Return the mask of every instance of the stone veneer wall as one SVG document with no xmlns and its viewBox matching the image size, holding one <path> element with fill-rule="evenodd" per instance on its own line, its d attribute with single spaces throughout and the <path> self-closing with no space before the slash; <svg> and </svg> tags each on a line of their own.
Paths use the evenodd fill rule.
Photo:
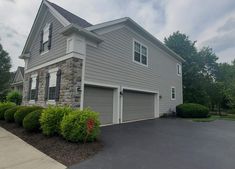
<svg viewBox="0 0 235 169">
<path fill-rule="evenodd" d="M 27 100 L 28 94 L 29 79 L 32 75 L 37 73 L 39 76 L 38 98 L 38 100 L 34 103 L 37 105 L 44 106 L 44 107 L 48 105 L 44 98 L 45 93 L 45 89 L 46 75 L 49 69 L 55 68 L 57 67 L 62 70 L 61 71 L 61 77 L 60 94 L 59 101 L 55 103 L 57 104 L 55 105 L 69 105 L 75 107 L 80 107 L 80 103 L 81 93 L 76 91 L 76 88 L 79 87 L 81 88 L 82 72 L 82 60 L 77 58 L 72 58 L 65 60 L 49 66 L 30 72 L 25 74 L 24 79 L 23 100 L 23 105 L 30 105 L 35 104 Z"/>
</svg>

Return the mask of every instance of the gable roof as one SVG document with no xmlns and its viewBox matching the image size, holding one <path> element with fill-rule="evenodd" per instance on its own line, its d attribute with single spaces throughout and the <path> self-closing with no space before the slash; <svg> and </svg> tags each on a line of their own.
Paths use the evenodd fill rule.
<svg viewBox="0 0 235 169">
<path fill-rule="evenodd" d="M 52 7 L 56 10 L 65 18 L 71 23 L 76 24 L 83 28 L 87 27 L 92 26 L 92 24 L 81 18 L 68 11 L 61 7 L 51 2 L 47 1 Z"/>
<path fill-rule="evenodd" d="M 186 61 L 183 58 L 177 54 L 172 50 L 169 48 L 154 36 L 130 18 L 129 17 L 126 17 L 122 18 L 106 22 L 98 24 L 85 28 L 85 29 L 89 31 L 93 31 L 107 27 L 115 25 L 122 23 L 126 23 L 127 25 L 132 26 L 137 30 L 143 33 L 149 40 L 155 44 L 160 48 L 170 55 L 174 57 L 178 60 L 182 62 Z"/>
<path fill-rule="evenodd" d="M 14 84 L 23 82 L 24 74 L 24 67 L 20 67 L 20 65 L 14 73 L 11 79 L 11 83 Z"/>
</svg>

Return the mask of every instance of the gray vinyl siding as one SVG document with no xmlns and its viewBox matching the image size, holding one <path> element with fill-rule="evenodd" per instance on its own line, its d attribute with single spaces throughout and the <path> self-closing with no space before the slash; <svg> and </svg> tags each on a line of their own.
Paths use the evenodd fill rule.
<svg viewBox="0 0 235 169">
<path fill-rule="evenodd" d="M 47 62 L 65 55 L 66 51 L 66 37 L 61 34 L 60 35 L 60 31 L 63 27 L 63 26 L 49 11 L 44 15 L 46 15 L 44 20 L 40 21 L 43 23 L 36 23 L 39 25 L 37 33 L 36 33 L 32 44 L 30 48 L 30 54 L 31 56 L 28 63 L 28 69 L 39 65 Z M 41 55 L 39 52 L 40 46 L 40 33 L 41 31 L 47 23 L 53 23 L 52 35 L 52 39 L 51 48 L 47 53 Z"/>
<path fill-rule="evenodd" d="M 142 89 L 149 90 L 159 91 L 159 93 L 162 97 L 159 103 L 160 109 L 160 113 L 167 113 L 170 109 L 174 110 L 176 105 L 182 103 L 182 78 L 177 75 L 176 67 L 176 63 L 181 63 L 147 40 L 136 33 L 132 29 L 125 27 L 106 33 L 101 36 L 105 40 L 96 48 L 91 46 L 87 46 L 87 53 L 85 71 L 85 81 L 89 81 L 96 82 L 119 85 L 123 87 L 129 87 Z M 148 67 L 143 66 L 133 62 L 133 38 L 144 44 L 144 45 L 148 47 Z M 176 100 L 171 100 L 171 86 L 175 86 L 176 90 Z"/>
<path fill-rule="evenodd" d="M 88 107 L 97 112 L 99 112 L 99 116 L 100 118 L 101 124 L 112 124 L 113 118 L 113 89 L 107 88 L 96 87 L 90 86 L 85 86 L 84 95 L 84 107 L 86 108 Z"/>
<path fill-rule="evenodd" d="M 147 119 L 154 118 L 154 94 L 139 92 L 124 90 L 123 93 L 123 120 L 124 122 L 129 121 L 144 119 Z"/>
</svg>

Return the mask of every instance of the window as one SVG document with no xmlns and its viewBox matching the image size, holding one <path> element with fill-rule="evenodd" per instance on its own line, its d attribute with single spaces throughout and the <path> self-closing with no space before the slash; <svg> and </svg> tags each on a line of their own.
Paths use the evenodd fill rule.
<svg viewBox="0 0 235 169">
<path fill-rule="evenodd" d="M 177 75 L 180 76 L 182 75 L 182 66 L 181 65 L 177 63 Z"/>
<path fill-rule="evenodd" d="M 50 24 L 46 24 L 46 25 L 43 30 L 43 48 L 42 46 L 43 50 L 44 52 L 47 48 L 49 39 L 49 32 Z"/>
<path fill-rule="evenodd" d="M 175 87 L 171 87 L 171 100 L 175 100 L 176 96 Z"/>
<path fill-rule="evenodd" d="M 147 64 L 148 62 L 147 47 L 145 47 L 145 46 L 141 44 L 136 41 L 134 41 L 134 52 L 133 57 L 134 61 L 144 65 L 149 65 Z"/>
<path fill-rule="evenodd" d="M 36 96 L 36 76 L 32 76 L 31 79 L 31 83 L 30 96 L 30 100 L 35 100 Z"/>
<path fill-rule="evenodd" d="M 55 100 L 56 92 L 56 81 L 57 77 L 56 72 L 51 72 L 50 75 L 49 83 L 48 94 L 48 99 L 51 100 Z"/>
</svg>

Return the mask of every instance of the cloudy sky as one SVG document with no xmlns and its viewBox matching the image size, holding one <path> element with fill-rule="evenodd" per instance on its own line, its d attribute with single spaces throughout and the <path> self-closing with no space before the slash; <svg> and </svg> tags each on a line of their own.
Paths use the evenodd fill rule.
<svg viewBox="0 0 235 169">
<path fill-rule="evenodd" d="M 166 37 L 178 30 L 189 35 L 191 40 L 197 40 L 197 45 L 199 49 L 203 46 L 208 46 L 212 47 L 219 58 L 219 62 L 226 62 L 230 63 L 235 57 L 235 0 L 223 0 L 219 1 L 211 0 L 132 0 L 50 0 L 93 24 L 94 24 L 119 18 L 127 16 L 130 17 L 163 42 L 164 37 Z M 12 59 L 13 69 L 14 71 L 19 65 L 23 66 L 24 62 L 17 58 L 21 53 L 39 7 L 42 0 L 0 0 L 0 42 L 9 53 Z"/>
</svg>

